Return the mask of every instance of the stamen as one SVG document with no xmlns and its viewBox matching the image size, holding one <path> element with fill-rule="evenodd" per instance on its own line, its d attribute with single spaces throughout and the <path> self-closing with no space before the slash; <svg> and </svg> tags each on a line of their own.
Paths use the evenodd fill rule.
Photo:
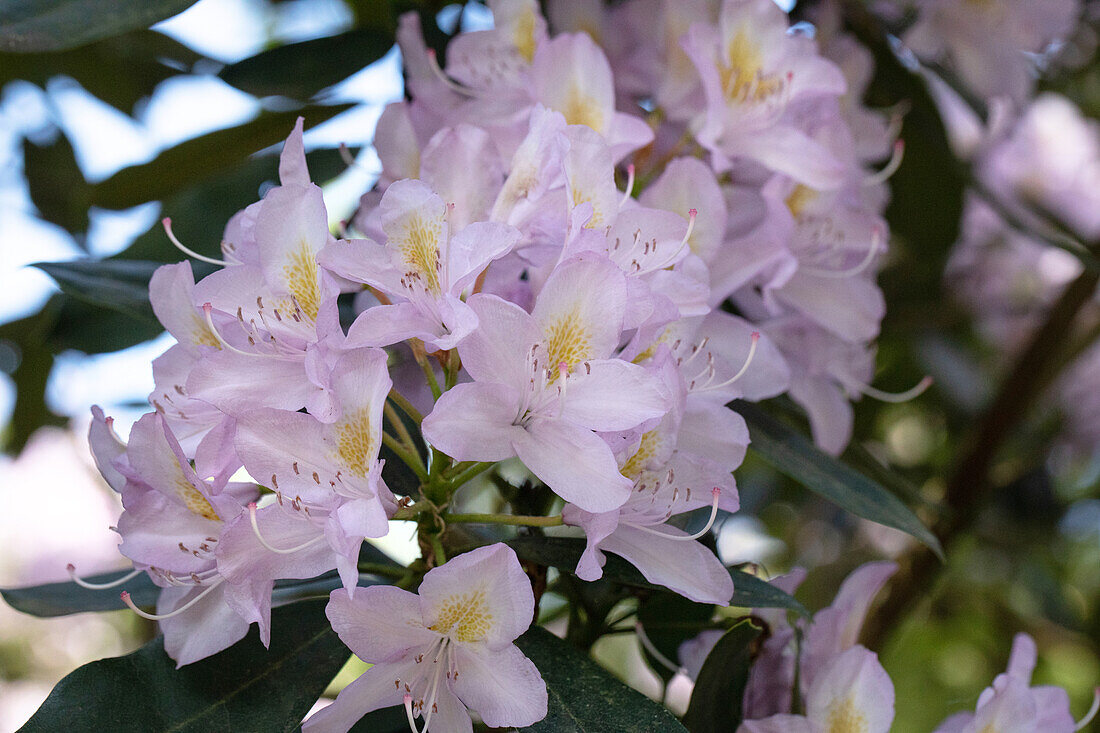
<svg viewBox="0 0 1100 733">
<path fill-rule="evenodd" d="M 697 209 L 693 208 L 689 210 L 688 226 L 681 243 L 681 248 L 688 245 L 688 242 L 693 232 L 697 216 Z"/>
<path fill-rule="evenodd" d="M 120 595 L 121 600 L 134 612 L 141 617 L 149 620 L 160 621 L 171 618 L 184 612 L 196 604 L 207 595 L 220 586 L 225 578 L 219 578 L 216 582 L 212 584 L 184 605 L 166 614 L 151 614 L 144 611 L 137 607 L 132 601 L 129 592 L 123 591 Z"/>
<path fill-rule="evenodd" d="M 339 146 L 339 155 L 348 168 L 357 167 L 362 167 L 351 153 L 351 152 L 346 143 L 341 142 Z"/>
<path fill-rule="evenodd" d="M 683 667 L 675 664 L 671 661 L 658 650 L 648 638 L 642 626 L 641 622 L 636 622 L 635 629 L 639 641 L 648 653 L 661 664 L 674 673 L 686 672 Z"/>
<path fill-rule="evenodd" d="M 897 393 L 892 393 L 883 391 L 866 384 L 858 383 L 854 385 L 860 392 L 867 396 L 883 402 L 894 403 L 900 403 L 908 401 L 921 395 L 933 382 L 932 376 L 925 376 L 919 383 L 909 390 Z"/>
<path fill-rule="evenodd" d="M 444 84 L 448 88 L 457 93 L 467 97 L 473 97 L 477 95 L 471 90 L 457 83 L 448 77 L 440 66 L 434 49 L 428 49 L 427 52 L 429 66 L 432 71 Z"/>
<path fill-rule="evenodd" d="M 415 722 L 415 717 L 412 706 L 413 699 L 410 693 L 406 692 L 403 697 L 403 701 L 407 717 L 412 733 L 421 733 L 418 728 Z"/>
<path fill-rule="evenodd" d="M 702 529 L 691 535 L 684 536 L 674 535 L 656 530 L 650 527 L 631 524 L 635 528 L 670 540 L 681 541 L 693 541 L 702 537 L 708 533 L 712 527 L 716 519 L 718 510 L 718 505 L 721 492 L 719 486 L 712 489 L 712 498 L 711 512 L 707 523 Z"/>
<path fill-rule="evenodd" d="M 799 271 L 816 277 L 841 279 L 856 275 L 864 271 L 873 261 L 879 251 L 882 238 L 882 231 L 877 227 L 873 230 L 870 244 L 862 260 L 856 266 L 843 270 L 831 270 L 799 265 Z"/>
<path fill-rule="evenodd" d="M 705 385 L 694 391 L 707 391 L 721 389 L 739 380 L 746 372 L 754 359 L 760 337 L 760 332 L 754 331 L 751 335 L 751 343 L 749 352 L 742 366 L 737 373 L 730 378 L 719 384 L 715 385 Z"/>
<path fill-rule="evenodd" d="M 633 163 L 627 165 L 627 173 L 628 177 L 624 193 L 620 203 L 620 208 L 630 200 L 635 182 L 635 177 L 636 171 Z"/>
<path fill-rule="evenodd" d="M 1097 687 L 1094 692 L 1094 698 L 1091 706 L 1082 719 L 1076 725 L 1074 730 L 1079 731 L 1083 730 L 1089 725 L 1100 710 L 1100 687 Z"/>
<path fill-rule="evenodd" d="M 313 538 L 294 548 L 282 549 L 277 548 L 269 544 L 263 537 L 259 530 L 256 513 L 257 509 L 256 502 L 249 503 L 250 522 L 254 533 L 259 542 L 269 551 L 279 554 L 291 554 L 302 550 L 324 539 L 323 535 Z"/>
<path fill-rule="evenodd" d="M 182 244 L 174 234 L 171 225 L 171 218 L 165 217 L 161 223 L 170 241 L 175 246 L 185 254 L 195 259 L 212 264 L 222 266 L 227 266 L 230 264 L 225 261 L 205 256 L 195 252 Z"/>
<path fill-rule="evenodd" d="M 884 167 L 879 171 L 866 177 L 863 181 L 863 186 L 874 186 L 885 182 L 899 169 L 904 157 L 904 152 L 905 146 L 904 141 L 899 139 L 894 142 L 891 157 Z"/>
<path fill-rule="evenodd" d="M 74 564 L 67 564 L 67 570 L 72 580 L 79 586 L 87 589 L 96 590 L 107 589 L 119 586 L 145 571 L 139 569 L 135 569 L 131 572 L 115 580 L 104 583 L 91 583 L 84 580 L 76 574 Z"/>
</svg>

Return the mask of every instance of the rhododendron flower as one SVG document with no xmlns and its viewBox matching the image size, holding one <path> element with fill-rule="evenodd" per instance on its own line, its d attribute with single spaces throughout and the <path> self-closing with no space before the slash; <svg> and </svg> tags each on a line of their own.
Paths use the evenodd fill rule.
<svg viewBox="0 0 1100 733">
<path fill-rule="evenodd" d="M 303 727 L 307 733 L 344 733 L 362 716 L 375 709 L 404 704 L 413 730 L 455 733 L 473 730 L 467 708 L 476 711 L 488 727 L 531 726 L 547 714 L 547 689 L 537 669 L 512 642 L 530 626 L 534 612 L 534 599 L 530 584 L 512 549 L 500 543 L 463 554 L 426 573 L 416 594 L 395 587 L 375 586 L 360 590 L 353 599 L 343 588 L 333 592 L 326 613 L 339 637 L 361 659 L 374 665 L 341 692 L 334 703 L 308 718 Z M 414 718 L 423 718 L 423 728 L 418 728 Z"/>
<path fill-rule="evenodd" d="M 664 414 L 669 407 L 668 397 L 656 378 L 643 367 L 610 357 L 619 342 L 626 301 L 625 275 L 607 259 L 581 257 L 559 265 L 545 285 L 531 315 L 494 295 L 473 295 L 467 303 L 478 316 L 480 327 L 457 347 L 464 366 L 475 382 L 458 385 L 444 394 L 421 425 L 425 438 L 433 445 L 458 460 L 498 461 L 517 455 L 532 472 L 560 496 L 589 512 L 608 511 L 626 502 L 634 483 L 620 473 L 610 446 L 592 431 L 625 431 Z"/>
<path fill-rule="evenodd" d="M 510 225 L 477 221 L 452 234 L 451 208 L 422 181 L 408 180 L 391 184 L 380 202 L 381 225 L 387 237 L 385 246 L 369 240 L 340 241 L 326 248 L 320 259 L 322 265 L 351 280 L 366 283 L 403 302 L 376 306 L 363 311 L 349 329 L 348 346 L 385 346 L 410 338 L 419 338 L 434 349 L 448 350 L 477 328 L 477 316 L 461 298 L 491 261 L 507 253 L 519 240 L 519 232 Z"/>
<path fill-rule="evenodd" d="M 777 714 L 761 720 L 745 721 L 738 729 L 738 733 L 832 733 L 836 731 L 859 731 L 863 733 L 888 733 L 894 718 L 894 690 L 892 682 L 874 653 L 861 646 L 855 646 L 834 658 L 806 693 L 806 715 Z"/>
</svg>

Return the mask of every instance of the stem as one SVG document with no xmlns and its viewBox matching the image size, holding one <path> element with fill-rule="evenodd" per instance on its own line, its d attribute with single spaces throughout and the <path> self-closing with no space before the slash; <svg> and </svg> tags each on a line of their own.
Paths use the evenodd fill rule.
<svg viewBox="0 0 1100 733">
<path fill-rule="evenodd" d="M 455 386 L 461 366 L 461 362 L 458 354 L 457 349 L 452 349 L 447 352 L 447 358 L 445 366 L 445 390 L 448 390 Z"/>
<path fill-rule="evenodd" d="M 393 451 L 417 476 L 423 482 L 428 482 L 428 475 L 418 453 L 411 451 L 395 438 L 387 432 L 383 431 L 382 436 L 383 443 Z"/>
<path fill-rule="evenodd" d="M 420 366 L 426 378 L 428 385 L 432 392 L 434 399 L 438 400 L 442 393 L 441 389 L 431 364 L 428 358 L 422 342 L 417 339 L 411 339 L 410 343 L 415 359 Z"/>
<path fill-rule="evenodd" d="M 564 524 L 561 514 L 549 517 L 518 515 L 492 514 L 460 513 L 458 514 L 443 514 L 442 519 L 448 523 L 476 523 L 521 526 L 534 526 L 541 527 L 560 526 Z"/>
<path fill-rule="evenodd" d="M 1014 368 L 1002 384 L 995 398 L 978 421 L 965 450 L 948 480 L 944 502 L 950 510 L 934 529 L 946 549 L 964 531 L 973 525 L 985 500 L 994 487 L 989 474 L 1000 448 L 1012 431 L 1027 415 L 1049 378 L 1051 367 L 1058 363 L 1060 350 L 1056 346 L 1066 342 L 1077 314 L 1091 299 L 1100 281 L 1100 274 L 1086 269 L 1077 279 L 1070 283 L 1048 313 L 1045 322 L 1037 328 L 1030 343 L 1018 358 Z M 912 552 L 891 584 L 889 596 L 867 623 L 864 638 L 868 647 L 877 648 L 902 617 L 928 593 L 932 581 L 942 566 L 930 550 L 922 547 Z"/>
<path fill-rule="evenodd" d="M 391 391 L 387 397 L 419 426 L 423 420 L 422 414 L 402 395 L 395 391 Z"/>
<path fill-rule="evenodd" d="M 360 562 L 357 567 L 360 572 L 367 573 L 397 579 L 403 578 L 408 570 L 403 567 L 378 563 L 372 563 Z"/>
<path fill-rule="evenodd" d="M 435 561 L 435 566 L 437 567 L 446 563 L 447 559 L 445 551 L 442 543 L 441 536 L 438 532 L 431 535 L 431 545 L 433 550 Z"/>
<path fill-rule="evenodd" d="M 384 415 L 389 421 L 401 442 L 412 452 L 416 452 L 416 446 L 401 417 L 393 407 L 388 399 L 384 404 Z"/>
<path fill-rule="evenodd" d="M 472 466 L 468 464 L 450 477 L 448 480 L 456 489 L 461 487 L 478 475 L 495 465 L 495 462 L 474 462 Z M 463 463 L 459 463 L 455 468 L 463 467 Z"/>
</svg>

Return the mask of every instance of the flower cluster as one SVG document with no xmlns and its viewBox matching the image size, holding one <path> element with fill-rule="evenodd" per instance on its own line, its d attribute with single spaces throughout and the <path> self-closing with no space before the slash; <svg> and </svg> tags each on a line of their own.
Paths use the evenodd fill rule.
<svg viewBox="0 0 1100 733">
<path fill-rule="evenodd" d="M 546 714 L 546 691 L 536 669 L 512 643 L 532 622 L 535 600 L 513 550 L 499 543 L 447 558 L 446 527 L 477 516 L 446 513 L 463 485 L 502 461 L 516 458 L 562 509 L 556 517 L 511 517 L 511 524 L 569 525 L 583 531 L 588 545 L 574 573 L 586 581 L 601 577 L 608 552 L 630 560 L 648 580 L 696 601 L 726 606 L 734 593 L 730 573 L 701 539 L 719 512 L 739 509 L 734 475 L 749 442 L 745 422 L 727 403 L 787 394 L 807 410 L 816 443 L 837 454 L 852 435 L 851 398 L 885 395 L 869 386 L 884 301 L 874 279 L 886 247 L 885 184 L 901 153 L 890 117 L 861 106 L 870 54 L 825 25 L 817 40 L 796 31 L 772 0 L 727 0 L 718 4 L 632 3 L 597 9 L 552 2 L 553 36 L 533 0 L 491 1 L 496 26 L 454 38 L 443 67 L 424 43 L 415 14 L 402 17 L 399 33 L 411 99 L 386 108 L 374 140 L 384 171 L 339 239 L 331 234 L 323 196 L 306 169 L 301 122 L 285 142 L 276 186 L 228 222 L 217 271 L 195 283 L 190 263 L 161 267 L 149 286 L 154 312 L 178 343 L 155 361 L 151 408 L 123 443 L 98 411 L 89 436 L 98 466 L 123 499 L 120 551 L 162 588 L 155 615 L 165 632 L 165 648 L 182 666 L 232 645 L 254 621 L 268 643 L 273 582 L 337 571 L 344 587 L 333 592 L 327 615 L 347 646 L 374 665 L 306 728 L 343 731 L 370 709 L 404 703 L 413 729 L 469 730 L 468 707 L 491 726 L 528 726 Z M 845 622 L 819 613 L 800 672 L 809 712 L 833 711 L 843 689 L 865 689 L 844 710 L 878 720 L 885 675 Z M 361 544 L 387 534 L 392 519 L 418 519 L 425 560 L 395 587 L 357 588 Z M 790 707 L 762 690 L 793 674 L 789 627 L 777 617 L 768 652 L 776 657 L 753 674 L 754 713 L 779 714 Z M 383 479 L 382 444 L 420 480 L 399 496 Z M 710 522 L 692 534 L 684 514 L 710 508 Z"/>
</svg>

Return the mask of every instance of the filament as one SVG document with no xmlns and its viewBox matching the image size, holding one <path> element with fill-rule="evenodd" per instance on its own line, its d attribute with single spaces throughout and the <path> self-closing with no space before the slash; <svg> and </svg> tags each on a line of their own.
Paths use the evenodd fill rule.
<svg viewBox="0 0 1100 733">
<path fill-rule="evenodd" d="M 135 613 L 145 619 L 156 621 L 160 621 L 168 619 L 178 615 L 184 612 L 196 604 L 218 587 L 224 580 L 224 578 L 220 578 L 184 605 L 166 614 L 151 614 L 144 611 L 137 607 L 133 602 L 128 592 L 124 591 L 120 594 L 121 600 Z"/>
<path fill-rule="evenodd" d="M 403 697 L 403 702 L 407 717 L 412 733 L 421 733 L 418 728 L 415 722 L 415 716 L 413 712 L 412 705 L 413 699 L 410 693 L 406 692 Z"/>
<path fill-rule="evenodd" d="M 285 549 L 276 548 L 267 542 L 262 535 L 259 529 L 257 519 L 257 511 L 256 502 L 249 503 L 250 523 L 257 540 L 269 551 L 279 554 L 292 554 L 302 550 L 324 539 L 324 535 L 320 535 L 311 539 L 296 547 Z"/>
<path fill-rule="evenodd" d="M 629 164 L 627 167 L 627 174 L 628 176 L 624 193 L 620 205 L 620 209 L 629 200 L 630 200 L 635 183 L 635 176 L 636 172 L 634 164 Z"/>
<path fill-rule="evenodd" d="M 190 249 L 181 243 L 172 230 L 171 221 L 170 217 L 165 217 L 161 223 L 168 237 L 172 244 L 185 254 L 195 259 L 212 264 L 220 266 L 230 266 L 226 261 L 202 255 Z"/>
<path fill-rule="evenodd" d="M 899 169 L 904 157 L 904 152 L 905 146 L 904 141 L 899 139 L 895 141 L 890 159 L 882 169 L 866 177 L 863 181 L 863 186 L 874 186 L 885 182 Z"/>
<path fill-rule="evenodd" d="M 1084 730 L 1092 721 L 1100 708 L 1100 687 L 1095 689 L 1093 701 L 1089 709 L 1084 716 L 1076 725 L 1074 730 L 1079 731 Z"/>
<path fill-rule="evenodd" d="M 93 590 L 107 589 L 119 586 L 145 571 L 139 569 L 135 569 L 131 572 L 113 581 L 102 583 L 92 583 L 85 580 L 76 574 L 74 564 L 67 564 L 67 570 L 72 580 L 80 587 Z"/>
<path fill-rule="evenodd" d="M 646 634 L 640 622 L 636 622 L 635 626 L 635 630 L 639 640 L 642 645 L 649 654 L 660 663 L 674 673 L 685 672 L 684 668 L 672 662 L 655 647 Z"/>
<path fill-rule="evenodd" d="M 428 49 L 427 52 L 429 66 L 434 74 L 443 82 L 446 87 L 455 92 L 464 96 L 469 97 L 476 96 L 473 91 L 457 83 L 446 75 L 446 74 L 440 66 L 434 49 Z"/>
<path fill-rule="evenodd" d="M 813 276 L 828 278 L 847 278 L 863 272 L 872 262 L 879 251 L 882 234 L 877 226 L 872 234 L 870 244 L 862 260 L 854 267 L 841 270 L 832 270 L 817 268 L 810 266 L 800 266 L 799 271 Z"/>
<path fill-rule="evenodd" d="M 721 492 L 719 487 L 712 488 L 712 497 L 711 512 L 708 520 L 705 526 L 697 532 L 691 535 L 682 536 L 669 534 L 646 526 L 638 525 L 630 525 L 638 529 L 670 540 L 683 541 L 693 541 L 702 537 L 708 533 L 712 527 L 716 519 L 718 510 L 718 505 Z"/>
<path fill-rule="evenodd" d="M 707 391 L 721 389 L 735 382 L 744 376 L 754 359 L 760 337 L 760 332 L 754 331 L 751 335 L 751 342 L 749 352 L 741 368 L 731 377 L 720 384 L 712 385 L 706 384 L 694 391 Z"/>
<path fill-rule="evenodd" d="M 908 390 L 897 393 L 892 393 L 883 391 L 866 384 L 858 383 L 854 385 L 864 395 L 883 402 L 896 403 L 906 402 L 919 396 L 934 382 L 932 376 L 925 376 L 918 384 Z"/>
</svg>

